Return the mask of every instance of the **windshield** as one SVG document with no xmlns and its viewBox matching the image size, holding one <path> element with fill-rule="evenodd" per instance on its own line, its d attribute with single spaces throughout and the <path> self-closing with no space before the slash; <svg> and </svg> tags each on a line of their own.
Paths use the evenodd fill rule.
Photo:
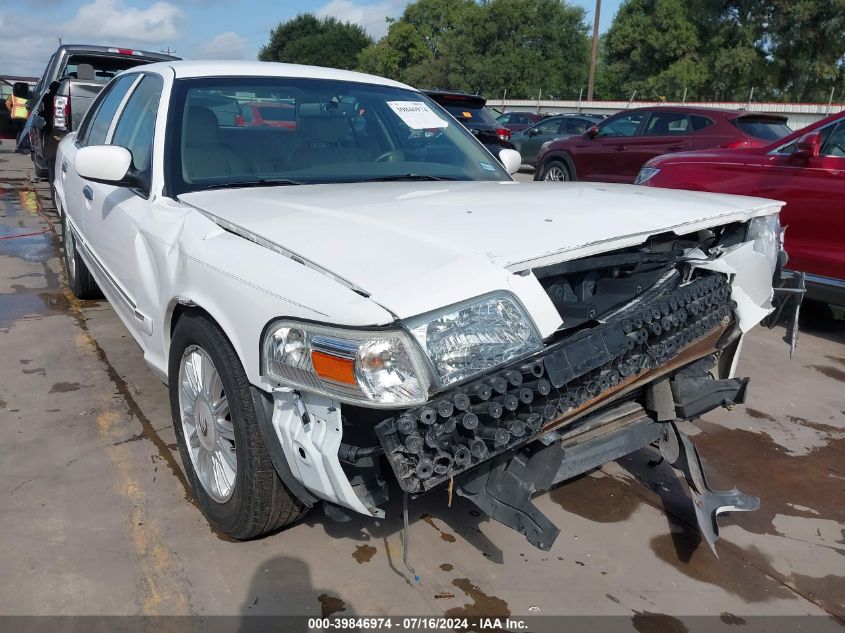
<svg viewBox="0 0 845 633">
<path fill-rule="evenodd" d="M 474 138 L 429 98 L 411 90 L 341 81 L 293 78 L 242 77 L 178 80 L 173 90 L 167 153 L 168 186 L 174 195 L 190 191 L 248 184 L 314 184 L 390 180 L 511 180 L 505 170 Z"/>
</svg>

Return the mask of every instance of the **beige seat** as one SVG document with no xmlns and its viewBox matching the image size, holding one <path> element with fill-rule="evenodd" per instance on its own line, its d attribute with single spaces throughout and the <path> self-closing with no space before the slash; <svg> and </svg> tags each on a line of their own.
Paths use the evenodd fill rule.
<svg viewBox="0 0 845 633">
<path fill-rule="evenodd" d="M 186 122 L 185 144 L 182 156 L 183 176 L 188 183 L 198 179 L 236 175 L 246 175 L 250 173 L 247 162 L 231 147 L 221 142 L 219 125 L 216 115 L 208 108 L 201 106 L 190 106 Z"/>
<path fill-rule="evenodd" d="M 342 147 L 341 142 L 351 131 L 349 120 L 346 116 L 332 117 L 306 116 L 304 107 L 312 104 L 304 104 L 300 109 L 301 115 L 298 124 L 302 140 L 301 146 L 292 152 L 288 160 L 288 164 L 291 169 L 305 169 L 321 165 L 366 162 L 371 160 L 369 154 L 363 150 L 356 148 Z"/>
</svg>

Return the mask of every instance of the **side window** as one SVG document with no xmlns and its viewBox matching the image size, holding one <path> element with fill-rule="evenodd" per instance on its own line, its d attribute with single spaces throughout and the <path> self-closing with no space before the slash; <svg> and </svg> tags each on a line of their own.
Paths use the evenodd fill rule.
<svg viewBox="0 0 845 633">
<path fill-rule="evenodd" d="M 113 118 L 119 106 L 130 87 L 137 78 L 137 74 L 122 76 L 106 87 L 101 95 L 91 107 L 81 128 L 78 139 L 81 145 L 97 145 L 104 144 L 106 136 Z"/>
<path fill-rule="evenodd" d="M 515 124 L 524 125 L 529 125 L 531 122 L 526 116 L 522 115 L 514 115 L 512 119 L 511 123 Z"/>
<path fill-rule="evenodd" d="M 689 133 L 689 122 L 685 114 L 670 112 L 656 112 L 651 114 L 644 133 L 645 136 L 666 136 L 683 135 Z"/>
<path fill-rule="evenodd" d="M 630 137 L 635 135 L 646 114 L 645 112 L 633 112 L 624 114 L 606 121 L 599 125 L 599 130 L 598 137 Z"/>
<path fill-rule="evenodd" d="M 560 133 L 571 134 L 583 134 L 590 126 L 588 120 L 577 118 L 571 118 L 563 121 L 559 130 Z"/>
<path fill-rule="evenodd" d="M 697 115 L 690 115 L 690 119 L 692 127 L 692 132 L 697 132 L 713 124 L 712 120 L 706 117 Z"/>
<path fill-rule="evenodd" d="M 508 113 L 500 115 L 497 119 L 497 121 L 503 124 L 508 124 L 512 122 L 511 120 L 512 116 L 512 115 Z"/>
<path fill-rule="evenodd" d="M 548 119 L 533 127 L 539 132 L 537 133 L 546 134 L 554 134 L 558 133 L 558 129 L 561 122 L 561 119 Z"/>
<path fill-rule="evenodd" d="M 137 86 L 129 98 L 120 116 L 110 143 L 124 147 L 132 153 L 132 164 L 135 170 L 148 176 L 151 169 L 151 161 L 155 123 L 162 87 L 162 81 L 157 75 L 146 75 Z"/>
<path fill-rule="evenodd" d="M 828 136 L 824 142 L 819 155 L 841 157 L 845 157 L 845 121 L 840 121 Z"/>
</svg>

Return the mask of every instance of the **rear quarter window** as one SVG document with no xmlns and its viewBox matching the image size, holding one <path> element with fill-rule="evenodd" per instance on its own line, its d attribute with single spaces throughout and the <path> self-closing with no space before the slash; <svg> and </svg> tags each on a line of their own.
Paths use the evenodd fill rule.
<svg viewBox="0 0 845 633">
<path fill-rule="evenodd" d="M 693 132 L 697 132 L 710 126 L 714 124 L 713 120 L 703 116 L 697 115 L 690 115 L 690 119 Z"/>
</svg>

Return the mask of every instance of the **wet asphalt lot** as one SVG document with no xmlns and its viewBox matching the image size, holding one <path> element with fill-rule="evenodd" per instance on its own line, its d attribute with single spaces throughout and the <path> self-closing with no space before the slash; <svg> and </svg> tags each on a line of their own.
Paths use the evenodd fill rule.
<svg viewBox="0 0 845 633">
<path fill-rule="evenodd" d="M 412 504 L 410 558 L 421 580 L 415 584 L 402 563 L 400 500 L 395 493 L 384 522 L 360 518 L 344 524 L 332 523 L 317 509 L 292 529 L 252 542 L 233 543 L 213 533 L 192 501 L 174 442 L 166 389 L 145 366 L 142 355 L 106 302 L 77 302 L 67 292 L 57 230 L 0 242 L 0 534 L 0 615 L 61 614 L 110 614 L 507 615 L 615 615 L 637 631 L 684 631 L 687 616 L 706 615 L 738 632 L 757 615 L 845 616 L 845 322 L 821 317 L 810 320 L 791 361 L 780 331 L 756 330 L 747 340 L 739 372 L 752 378 L 748 405 L 706 415 L 695 438 L 713 488 L 734 486 L 761 497 L 760 511 L 723 516 L 718 560 L 690 527 L 693 515 L 683 487 L 666 464 L 654 465 L 655 453 L 645 450 L 537 497 L 536 503 L 562 530 L 550 553 L 534 549 L 520 535 L 479 515 L 460 497 L 447 507 L 446 492 L 434 492 Z M 56 222 L 44 182 L 30 186 L 31 164 L 28 157 L 11 154 L 7 140 L 0 149 L 0 237 L 49 228 L 44 216 Z"/>
</svg>

